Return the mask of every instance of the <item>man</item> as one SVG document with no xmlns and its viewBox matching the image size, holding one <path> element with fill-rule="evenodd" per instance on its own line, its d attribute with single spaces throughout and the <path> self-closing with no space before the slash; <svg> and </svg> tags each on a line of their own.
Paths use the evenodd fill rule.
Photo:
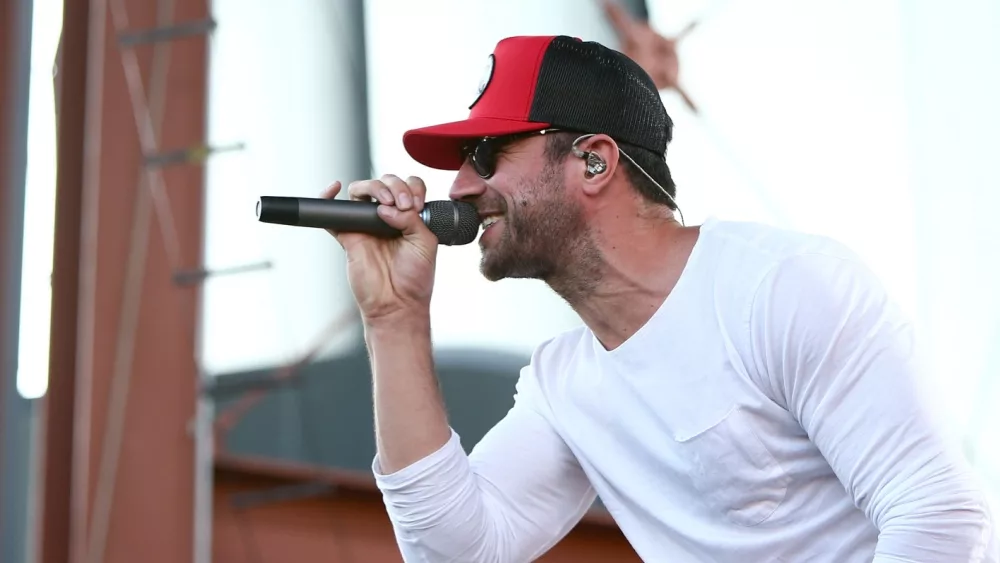
<svg viewBox="0 0 1000 563">
<path fill-rule="evenodd" d="M 575 309 L 586 325 L 541 344 L 518 379 L 515 405 L 467 456 L 447 419 L 433 371 L 429 312 L 438 242 L 418 218 L 427 191 L 421 179 L 387 176 L 350 185 L 351 198 L 380 201 L 379 215 L 404 235 L 390 240 L 334 232 L 347 252 L 350 282 L 363 316 L 372 364 L 378 454 L 372 466 L 406 561 L 519 562 L 537 559 L 565 535 L 599 496 L 638 554 L 646 561 L 921 562 L 997 561 L 993 523 L 982 493 L 958 452 L 942 437 L 918 388 L 918 367 L 910 327 L 869 270 L 853 254 L 832 241 L 758 225 L 714 220 L 686 227 L 676 217 L 675 188 L 664 157 L 673 127 L 651 79 L 630 58 L 600 45 L 567 37 L 514 37 L 497 44 L 468 120 L 408 131 L 402 140 L 411 157 L 431 167 L 458 170 L 450 197 L 474 203 L 483 219 L 481 272 L 489 279 L 534 278 L 543 280 Z M 325 194 L 333 198 L 342 187 L 335 183 Z"/>
</svg>

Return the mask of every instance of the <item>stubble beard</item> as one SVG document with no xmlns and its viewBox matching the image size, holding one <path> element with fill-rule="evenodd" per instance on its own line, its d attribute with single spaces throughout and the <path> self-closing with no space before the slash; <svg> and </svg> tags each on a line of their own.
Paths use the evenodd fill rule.
<svg viewBox="0 0 1000 563">
<path fill-rule="evenodd" d="M 563 182 L 557 171 L 548 166 L 537 178 L 523 183 L 505 216 L 502 235 L 493 248 L 483 249 L 480 267 L 482 275 L 491 282 L 507 278 L 543 280 L 570 302 L 591 290 L 598 280 L 601 260 L 590 234 L 579 203 L 566 196 Z"/>
</svg>

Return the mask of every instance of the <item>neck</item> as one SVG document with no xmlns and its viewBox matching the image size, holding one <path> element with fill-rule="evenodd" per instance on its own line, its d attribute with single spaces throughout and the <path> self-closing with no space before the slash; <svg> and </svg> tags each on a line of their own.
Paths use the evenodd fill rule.
<svg viewBox="0 0 1000 563">
<path fill-rule="evenodd" d="M 571 250 L 573 266 L 546 280 L 550 287 L 568 302 L 606 348 L 610 350 L 618 347 L 640 329 L 655 313 L 674 288 L 686 264 L 698 236 L 699 229 L 695 227 L 684 228 L 674 220 L 665 221 L 661 218 L 657 220 L 639 219 L 619 229 L 605 229 L 592 233 L 589 239 Z"/>
</svg>

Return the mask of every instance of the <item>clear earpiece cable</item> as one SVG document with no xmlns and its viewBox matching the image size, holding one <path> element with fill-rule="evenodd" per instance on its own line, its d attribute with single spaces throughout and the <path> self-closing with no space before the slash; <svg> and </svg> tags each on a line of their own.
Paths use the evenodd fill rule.
<svg viewBox="0 0 1000 563">
<path fill-rule="evenodd" d="M 631 163 L 634 166 L 648 179 L 662 191 L 676 208 L 679 215 L 682 226 L 686 226 L 683 213 L 673 196 L 655 180 L 640 166 L 636 163 L 634 159 L 619 147 L 619 153 L 627 158 Z"/>
</svg>

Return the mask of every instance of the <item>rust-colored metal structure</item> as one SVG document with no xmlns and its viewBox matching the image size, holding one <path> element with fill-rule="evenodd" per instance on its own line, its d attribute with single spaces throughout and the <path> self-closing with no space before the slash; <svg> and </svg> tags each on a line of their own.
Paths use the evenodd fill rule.
<svg viewBox="0 0 1000 563">
<path fill-rule="evenodd" d="M 196 393 L 194 342 L 197 287 L 179 287 L 172 282 L 174 269 L 199 265 L 201 240 L 201 171 L 197 165 L 180 165 L 162 170 L 166 209 L 157 210 L 153 175 L 147 172 L 141 135 L 146 117 L 135 111 L 127 72 L 138 69 L 149 92 L 154 45 L 125 49 L 119 42 L 120 21 L 112 21 L 116 10 L 126 10 L 129 29 L 148 29 L 157 26 L 157 3 L 134 0 L 65 1 L 64 27 L 57 84 L 59 170 L 58 175 L 53 290 L 50 389 L 46 407 L 45 485 L 39 543 L 43 562 L 126 561 L 184 561 L 191 560 L 193 453 L 191 437 L 187 431 Z M 205 40 L 194 39 L 174 42 L 162 100 L 147 100 L 151 113 L 171 116 L 155 134 L 162 146 L 188 146 L 204 138 Z M 203 1 L 177 1 L 171 18 L 203 18 L 207 7 Z M 165 210 L 176 223 L 163 230 Z"/>
<path fill-rule="evenodd" d="M 365 477 L 236 459 L 217 459 L 214 511 L 215 548 L 213 561 L 220 563 L 244 561 L 248 562 L 289 561 L 352 563 L 376 563 L 401 561 L 380 496 Z M 613 523 L 599 518 L 590 518 L 581 523 L 572 533 L 538 561 L 547 563 L 628 563 L 640 561 Z M 281 502 L 262 502 L 254 507 L 254 491 L 269 490 L 295 483 L 331 486 L 323 494 Z"/>
<path fill-rule="evenodd" d="M 44 401 L 43 457 L 37 535 L 31 539 L 42 563 L 174 563 L 194 560 L 195 441 L 191 431 L 200 390 L 195 355 L 198 295 L 195 279 L 202 262 L 203 173 L 197 158 L 161 166 L 151 163 L 159 153 L 201 146 L 205 141 L 207 38 L 198 34 L 171 41 L 169 54 L 157 51 L 161 43 L 126 38 L 123 32 L 152 29 L 179 22 L 203 21 L 209 17 L 207 0 L 66 0 L 56 83 L 58 138 L 58 165 L 49 392 Z M 286 561 L 380 562 L 400 560 L 380 498 L 370 476 L 222 455 L 215 460 L 212 506 L 211 560 L 215 563 Z M 542 560 L 551 561 L 638 561 L 618 529 L 604 518 L 592 516 Z M 0 67 L 5 92 L 11 79 L 8 67 Z"/>
</svg>

